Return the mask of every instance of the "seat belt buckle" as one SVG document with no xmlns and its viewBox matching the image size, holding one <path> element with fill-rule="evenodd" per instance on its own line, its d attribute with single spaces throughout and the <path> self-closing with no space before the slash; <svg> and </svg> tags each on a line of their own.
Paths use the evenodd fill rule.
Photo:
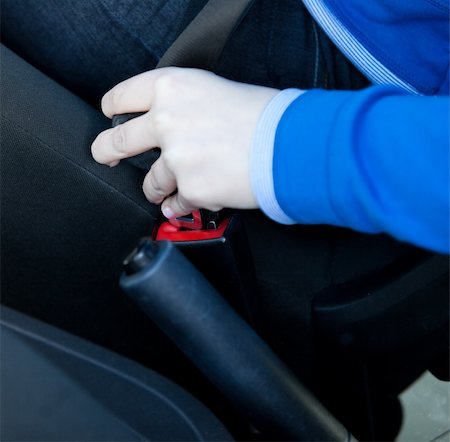
<svg viewBox="0 0 450 442">
<path fill-rule="evenodd" d="M 193 241 L 210 240 L 217 239 L 223 236 L 229 224 L 231 215 L 230 211 L 223 210 L 219 212 L 213 212 L 206 210 L 200 209 L 193 212 L 189 215 L 163 222 L 158 228 L 155 234 L 153 235 L 155 240 L 167 240 L 172 242 L 181 243 Z"/>
</svg>

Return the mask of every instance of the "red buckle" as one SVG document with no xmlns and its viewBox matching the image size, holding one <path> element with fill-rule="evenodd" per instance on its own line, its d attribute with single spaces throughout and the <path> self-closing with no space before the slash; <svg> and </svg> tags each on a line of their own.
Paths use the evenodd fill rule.
<svg viewBox="0 0 450 442">
<path fill-rule="evenodd" d="M 173 242 L 181 242 L 205 240 L 216 239 L 222 237 L 229 223 L 229 219 L 222 221 L 217 229 L 199 230 L 181 230 L 181 228 L 175 226 L 169 222 L 162 223 L 156 233 L 156 240 L 167 240 Z"/>
<path fill-rule="evenodd" d="M 221 222 L 217 228 L 208 228 L 202 217 L 202 214 L 200 210 L 196 210 L 189 216 L 172 219 L 161 224 L 156 232 L 154 236 L 156 240 L 167 240 L 173 242 L 184 242 L 216 239 L 222 237 L 229 223 L 229 219 L 226 219 Z"/>
</svg>

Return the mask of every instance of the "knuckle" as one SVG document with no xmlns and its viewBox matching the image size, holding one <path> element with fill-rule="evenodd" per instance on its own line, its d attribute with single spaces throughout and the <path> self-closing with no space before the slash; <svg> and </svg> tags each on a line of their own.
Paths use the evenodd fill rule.
<svg viewBox="0 0 450 442">
<path fill-rule="evenodd" d="M 172 92 L 176 91 L 179 87 L 182 82 L 184 75 L 183 69 L 175 67 L 171 67 L 166 69 L 155 81 L 154 86 L 155 96 L 159 98 L 166 96 Z"/>
<path fill-rule="evenodd" d="M 170 71 L 163 74 L 161 74 L 156 80 L 154 86 L 155 94 L 159 97 L 164 94 L 171 90 L 172 85 L 173 81 L 173 75 Z"/>
<path fill-rule="evenodd" d="M 159 199 L 155 194 L 149 187 L 144 184 L 142 187 L 143 192 L 147 200 L 153 203 L 158 203 L 159 201 Z"/>
<path fill-rule="evenodd" d="M 159 203 L 163 200 L 166 195 L 159 182 L 156 176 L 154 169 L 151 169 L 145 178 L 142 187 L 145 195 L 148 200 L 154 203 Z"/>
</svg>

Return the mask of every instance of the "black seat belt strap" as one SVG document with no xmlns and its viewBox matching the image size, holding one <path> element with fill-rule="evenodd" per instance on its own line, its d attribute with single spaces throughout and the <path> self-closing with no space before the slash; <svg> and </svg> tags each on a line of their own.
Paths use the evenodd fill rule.
<svg viewBox="0 0 450 442">
<path fill-rule="evenodd" d="M 255 0 L 209 0 L 199 13 L 185 29 L 168 49 L 158 63 L 157 68 L 170 66 L 187 67 L 194 67 L 213 71 L 216 66 L 224 47 L 230 36 L 244 17 Z"/>
</svg>

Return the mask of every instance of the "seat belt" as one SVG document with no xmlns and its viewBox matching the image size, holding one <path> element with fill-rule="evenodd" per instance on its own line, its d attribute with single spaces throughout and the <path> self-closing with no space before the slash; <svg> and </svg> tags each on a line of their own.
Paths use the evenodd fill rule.
<svg viewBox="0 0 450 442">
<path fill-rule="evenodd" d="M 221 54 L 230 36 L 245 16 L 255 0 L 209 0 L 203 8 L 167 50 L 158 63 L 157 68 L 172 66 L 183 67 L 193 67 L 213 71 L 216 67 Z"/>
</svg>

